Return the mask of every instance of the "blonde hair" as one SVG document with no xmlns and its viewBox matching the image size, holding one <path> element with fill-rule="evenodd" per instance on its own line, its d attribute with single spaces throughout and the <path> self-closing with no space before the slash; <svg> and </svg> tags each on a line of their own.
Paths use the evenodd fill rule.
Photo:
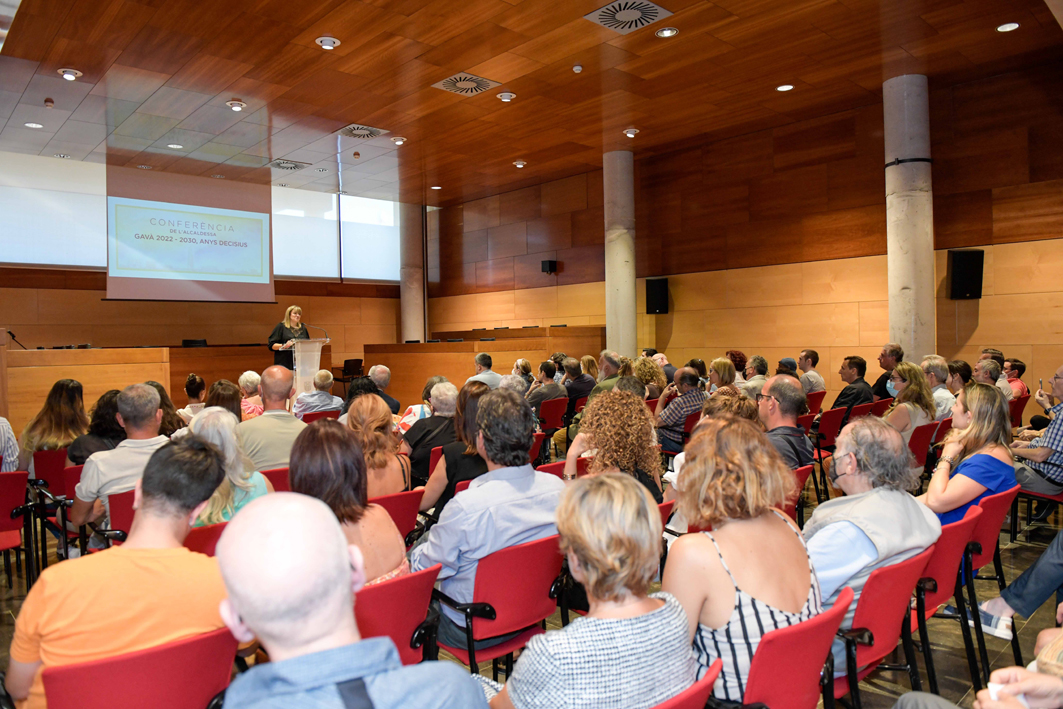
<svg viewBox="0 0 1063 709">
<path fill-rule="evenodd" d="M 580 429 L 592 437 L 597 451 L 589 466 L 589 472 L 593 474 L 614 468 L 633 476 L 636 468 L 653 477 L 659 476 L 661 469 L 660 456 L 653 444 L 654 421 L 652 415 L 642 399 L 629 392 L 614 389 L 600 393 L 585 407 Z"/>
<path fill-rule="evenodd" d="M 593 378 L 597 379 L 598 375 L 598 371 L 597 360 L 591 355 L 584 355 L 580 360 L 582 370 Z"/>
<path fill-rule="evenodd" d="M 681 470 L 677 488 L 679 492 L 678 506 L 691 527 L 709 527 L 729 519 L 753 519 L 765 513 L 771 508 L 782 506 L 795 489 L 794 476 L 783 459 L 766 437 L 751 421 L 724 415 L 704 421 L 694 432 L 685 448 L 686 461 Z"/>
<path fill-rule="evenodd" d="M 391 412 L 384 400 L 376 395 L 363 395 L 355 399 L 351 404 L 348 411 L 348 427 L 354 432 L 357 442 L 363 453 L 368 469 L 382 469 L 387 466 L 389 459 L 396 451 L 398 447 L 397 441 L 392 433 L 393 423 Z"/>
<path fill-rule="evenodd" d="M 720 357 L 711 361 L 710 365 L 710 369 L 718 375 L 720 379 L 720 386 L 726 386 L 734 383 L 736 376 L 736 370 L 733 363 L 727 357 Z"/>
<path fill-rule="evenodd" d="M 657 386 L 661 392 L 667 387 L 667 382 L 662 368 L 649 357 L 640 357 L 634 361 L 633 374 L 646 385 L 652 384 Z"/>
<path fill-rule="evenodd" d="M 1011 457 L 1010 446 L 1013 440 L 1009 406 L 1000 390 L 995 386 L 973 381 L 958 394 L 957 398 L 964 410 L 972 415 L 968 427 L 961 429 L 952 429 L 946 437 L 946 442 L 955 440 L 963 443 L 963 449 L 955 465 L 988 445 L 995 444 L 1003 446 Z"/>
<path fill-rule="evenodd" d="M 581 478 L 566 487 L 557 509 L 557 524 L 562 552 L 574 556 L 579 562 L 588 596 L 605 601 L 617 601 L 629 594 L 638 597 L 645 597 L 658 571 L 662 525 L 659 509 L 644 487 L 630 476 L 613 473 Z"/>
<path fill-rule="evenodd" d="M 209 500 L 207 506 L 199 516 L 199 520 L 204 524 L 216 524 L 227 520 L 225 513 L 231 517 L 235 510 L 234 506 L 235 488 L 248 492 L 253 488 L 246 468 L 249 461 L 241 449 L 236 437 L 235 430 L 238 421 L 231 411 L 221 407 L 207 407 L 195 416 L 189 426 L 193 434 L 213 444 L 223 454 L 225 475 L 221 483 Z"/>
<path fill-rule="evenodd" d="M 301 317 L 302 313 L 302 310 L 300 306 L 292 305 L 286 309 L 283 320 L 284 326 L 293 331 L 298 331 L 302 329 L 303 325 L 301 321 L 297 326 L 293 326 L 291 320 L 291 315 L 294 313 L 298 313 Z"/>
<path fill-rule="evenodd" d="M 920 366 L 909 362 L 901 361 L 896 364 L 894 370 L 900 377 L 906 381 L 906 386 L 897 396 L 894 403 L 882 418 L 887 418 L 897 407 L 905 403 L 912 403 L 926 413 L 930 421 L 934 421 L 936 417 L 936 407 L 930 387 Z"/>
<path fill-rule="evenodd" d="M 532 366 L 529 360 L 522 358 L 515 361 L 514 369 L 518 371 L 522 375 L 530 375 L 532 371 Z"/>
<path fill-rule="evenodd" d="M 743 395 L 735 395 L 725 391 L 707 398 L 703 404 L 702 413 L 703 418 L 713 418 L 723 415 L 729 415 L 739 418 L 749 420 L 762 430 L 762 426 L 759 419 L 759 410 L 755 401 Z"/>
<path fill-rule="evenodd" d="M 21 447 L 31 453 L 43 450 L 58 450 L 69 446 L 74 440 L 88 431 L 90 421 L 84 409 L 83 396 L 83 388 L 80 382 L 70 379 L 63 379 L 54 383 L 41 409 L 23 429 L 20 440 Z"/>
<path fill-rule="evenodd" d="M 631 359 L 621 355 L 620 360 L 620 365 L 617 377 L 634 376 L 633 363 Z"/>
</svg>

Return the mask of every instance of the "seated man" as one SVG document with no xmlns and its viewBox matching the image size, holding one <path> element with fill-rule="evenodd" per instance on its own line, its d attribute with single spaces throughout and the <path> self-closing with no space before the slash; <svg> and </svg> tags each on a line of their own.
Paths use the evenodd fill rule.
<svg viewBox="0 0 1063 709">
<path fill-rule="evenodd" d="M 746 397 L 755 400 L 757 395 L 761 393 L 763 386 L 767 379 L 768 364 L 766 359 L 762 356 L 758 355 L 753 355 L 748 359 L 743 375 L 746 381 L 741 388 Z"/>
<path fill-rule="evenodd" d="M 1026 366 L 1024 362 L 1017 358 L 1011 358 L 1005 361 L 1004 374 L 1013 391 L 1014 398 L 1029 395 L 1029 389 L 1021 378 L 1024 374 L 1026 370 Z"/>
<path fill-rule="evenodd" d="M 570 418 L 575 415 L 576 402 L 580 399 L 587 398 L 597 383 L 593 377 L 583 372 L 579 358 L 566 357 L 563 364 L 564 374 L 562 382 L 570 402 L 565 414 Z"/>
<path fill-rule="evenodd" d="M 1055 595 L 1058 601 L 1063 584 L 1063 531 L 1060 531 L 1039 558 L 1001 592 L 999 597 L 980 603 L 981 622 L 983 631 L 1002 639 L 1011 641 L 1013 634 L 1013 616 L 1018 615 L 1028 619 L 1047 601 Z M 1057 618 L 1063 609 L 1062 604 L 1057 611 Z"/>
<path fill-rule="evenodd" d="M 1001 351 L 993 348 L 984 348 L 974 368 L 974 380 L 999 388 L 1008 402 L 1014 397 L 1014 392 L 1011 387 L 1004 372 L 1005 360 Z M 991 366 L 985 367 L 987 362 L 993 362 Z"/>
<path fill-rule="evenodd" d="M 534 381 L 526 395 L 527 402 L 533 407 L 536 417 L 540 417 L 540 407 L 543 401 L 563 398 L 568 399 L 568 390 L 553 380 L 556 373 L 553 361 L 548 360 L 541 363 Z"/>
<path fill-rule="evenodd" d="M 508 390 L 495 390 L 479 398 L 476 420 L 478 430 L 476 441 L 477 452 L 486 462 L 488 471 L 473 480 L 468 489 L 450 500 L 422 542 L 410 552 L 410 569 L 416 572 L 441 563 L 441 591 L 459 603 L 471 603 L 478 561 L 498 550 L 556 534 L 555 511 L 565 484 L 554 475 L 535 471 L 528 462 L 535 426 L 532 410 L 521 397 Z M 442 606 L 438 637 L 440 643 L 466 648 L 465 616 L 447 606 Z M 507 636 L 479 641 L 477 647 L 489 647 L 505 640 Z"/>
<path fill-rule="evenodd" d="M 480 352 L 476 355 L 474 359 L 475 374 L 467 379 L 466 383 L 473 381 L 478 381 L 484 383 L 492 389 L 497 389 L 501 381 L 502 376 L 492 371 L 493 361 L 489 354 Z"/>
<path fill-rule="evenodd" d="M 941 355 L 929 355 L 922 361 L 921 366 L 923 372 L 931 389 L 936 411 L 935 421 L 940 421 L 952 416 L 951 410 L 957 398 L 949 390 L 946 384 L 949 374 L 947 361 Z"/>
<path fill-rule="evenodd" d="M 499 384 L 499 388 L 504 388 L 513 391 L 523 398 L 529 388 L 529 384 L 520 375 L 512 374 L 502 375 Z"/>
<path fill-rule="evenodd" d="M 354 707 L 444 709 L 487 708 L 481 686 L 456 663 L 431 661 L 403 668 L 393 641 L 387 637 L 361 639 L 354 614 L 354 593 L 364 586 L 366 577 L 362 553 L 357 546 L 349 545 L 337 520 L 324 503 L 308 496 L 280 493 L 259 498 L 244 508 L 229 524 L 217 545 L 217 557 L 229 597 L 220 603 L 222 616 L 238 641 L 249 642 L 257 637 L 272 660 L 238 675 L 226 692 L 224 705 L 243 708 L 310 707 L 349 709 Z"/>
<path fill-rule="evenodd" d="M 140 480 L 136 480 L 136 514 L 127 540 L 122 546 L 48 567 L 30 590 L 16 620 L 5 687 L 16 700 L 28 700 L 22 707 L 36 709 L 46 706 L 41 671 L 44 667 L 84 662 L 126 653 L 217 630 L 223 626 L 218 607 L 226 593 L 215 560 L 187 549 L 182 543 L 211 496 L 224 478 L 224 458 L 214 447 L 191 435 L 164 445 L 152 454 Z"/>
<path fill-rule="evenodd" d="M 135 384 L 125 388 L 119 395 L 117 421 L 126 431 L 126 439 L 111 450 L 93 453 L 85 462 L 80 482 L 75 489 L 75 498 L 68 515 L 71 524 L 78 526 L 98 521 L 106 516 L 106 499 L 108 495 L 132 490 L 140 479 L 150 458 L 157 450 L 168 442 L 167 437 L 159 434 L 163 413 L 160 407 L 161 398 L 157 390 L 146 384 Z"/>
<path fill-rule="evenodd" d="M 820 504 L 803 529 L 809 555 L 818 579 L 825 608 L 834 604 L 840 591 L 847 586 L 853 589 L 854 600 L 840 627 L 850 629 L 863 586 L 873 570 L 905 560 L 922 552 L 940 538 L 941 528 L 937 515 L 907 492 L 918 482 L 917 473 L 911 469 L 911 455 L 899 432 L 881 418 L 861 417 L 845 427 L 838 438 L 830 475 L 834 483 L 845 495 Z M 846 665 L 844 643 L 837 638 L 832 647 L 836 676 L 845 675 Z"/>
<path fill-rule="evenodd" d="M 301 421 L 306 413 L 329 411 L 340 411 L 344 403 L 342 399 L 331 394 L 334 378 L 331 372 L 327 370 L 318 370 L 313 379 L 314 391 L 299 394 L 293 407 L 292 413 Z"/>
<path fill-rule="evenodd" d="M 684 442 L 683 437 L 686 418 L 690 415 L 701 411 L 706 395 L 698 386 L 700 381 L 697 371 L 687 366 L 676 370 L 673 383 L 668 386 L 658 400 L 654 417 L 658 432 L 658 439 L 664 451 L 679 453 L 683 448 Z"/>
<path fill-rule="evenodd" d="M 807 396 L 808 394 L 825 390 L 825 382 L 821 374 L 815 369 L 819 361 L 818 351 L 807 349 L 801 352 L 797 361 L 799 369 L 801 370 L 800 381 L 802 387 Z"/>
<path fill-rule="evenodd" d="M 1063 491 L 1063 416 L 1059 416 L 1063 408 L 1062 402 L 1048 409 L 1049 398 L 1043 392 L 1038 391 L 1038 402 L 1045 406 L 1045 413 L 1053 418 L 1041 436 L 1030 441 L 1016 441 L 1012 443 L 1011 451 L 1015 457 L 1016 478 L 1023 489 L 1047 495 L 1056 495 Z M 1049 381 L 1052 396 L 1058 401 L 1063 402 L 1063 365 Z M 982 365 L 987 363 L 994 364 L 990 359 L 978 363 Z M 1049 513 L 1053 507 L 1045 506 Z"/>
<path fill-rule="evenodd" d="M 798 379 L 786 375 L 776 375 L 766 381 L 762 394 L 758 395 L 757 402 L 760 421 L 764 425 L 767 437 L 792 470 L 813 463 L 815 451 L 803 427 L 798 426 L 796 418 L 807 410 L 807 399 Z"/>
<path fill-rule="evenodd" d="M 668 382 L 672 382 L 677 368 L 670 363 L 666 355 L 662 352 L 656 352 L 650 358 L 661 367 Z"/>
<path fill-rule="evenodd" d="M 287 401 L 294 395 L 294 372 L 282 366 L 273 365 L 262 372 L 259 388 L 264 410 L 261 415 L 237 425 L 236 434 L 243 450 L 251 460 L 256 471 L 269 470 L 288 466 L 291 448 L 296 438 L 307 425 L 286 410 Z"/>
<path fill-rule="evenodd" d="M 838 395 L 830 408 L 832 409 L 845 407 L 850 411 L 853 406 L 873 402 L 873 396 L 871 388 L 864 379 L 866 372 L 866 361 L 860 356 L 850 356 L 844 358 L 839 369 L 839 376 L 847 384 Z"/>
<path fill-rule="evenodd" d="M 377 393 L 388 405 L 393 415 L 397 415 L 401 408 L 400 402 L 386 393 L 386 390 L 390 383 L 391 373 L 389 368 L 383 365 L 374 365 L 369 369 L 368 376 L 377 387 Z"/>
</svg>

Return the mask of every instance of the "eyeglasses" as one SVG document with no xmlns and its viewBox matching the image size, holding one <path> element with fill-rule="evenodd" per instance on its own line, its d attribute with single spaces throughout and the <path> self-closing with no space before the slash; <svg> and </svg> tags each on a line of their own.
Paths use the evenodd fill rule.
<svg viewBox="0 0 1063 709">
<path fill-rule="evenodd" d="M 906 380 L 901 377 L 897 376 L 890 376 L 888 380 L 896 384 L 897 383 L 905 382 Z"/>
<path fill-rule="evenodd" d="M 756 400 L 758 404 L 765 399 L 773 399 L 777 401 L 779 400 L 775 397 L 768 394 L 758 393 L 756 396 Z"/>
</svg>

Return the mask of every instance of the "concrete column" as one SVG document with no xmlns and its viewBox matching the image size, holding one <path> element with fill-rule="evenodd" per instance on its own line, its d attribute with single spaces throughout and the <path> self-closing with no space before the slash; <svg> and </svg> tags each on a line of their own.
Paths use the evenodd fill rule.
<svg viewBox="0 0 1063 709">
<path fill-rule="evenodd" d="M 607 347 L 622 355 L 634 357 L 637 353 L 636 277 L 635 258 L 635 218 L 633 153 L 629 151 L 606 152 L 603 157 L 604 179 L 606 326 L 607 330 Z"/>
<path fill-rule="evenodd" d="M 400 285 L 401 341 L 410 340 L 426 341 L 425 324 L 424 232 L 423 206 L 415 204 L 400 204 Z"/>
<path fill-rule="evenodd" d="M 887 80 L 883 85 L 889 317 L 889 338 L 903 347 L 906 360 L 917 362 L 924 356 L 936 352 L 935 266 L 933 224 L 933 199 L 931 175 L 928 90 L 927 77 L 922 75 L 904 75 Z"/>
</svg>

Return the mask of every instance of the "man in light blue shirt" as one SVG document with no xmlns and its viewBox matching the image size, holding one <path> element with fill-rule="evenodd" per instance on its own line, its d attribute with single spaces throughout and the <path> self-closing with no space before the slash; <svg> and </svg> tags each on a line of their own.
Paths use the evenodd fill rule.
<svg viewBox="0 0 1063 709">
<path fill-rule="evenodd" d="M 476 374 L 468 378 L 466 382 L 478 381 L 483 383 L 493 390 L 498 388 L 502 378 L 499 374 L 495 373 L 492 369 L 493 361 L 490 355 L 486 353 L 478 353 L 474 360 L 474 365 L 476 370 Z"/>
<path fill-rule="evenodd" d="M 305 413 L 329 411 L 341 411 L 344 403 L 342 399 L 331 394 L 331 390 L 334 380 L 332 373 L 328 370 L 318 370 L 313 379 L 314 391 L 299 394 L 293 407 L 292 413 L 301 420 Z"/>
<path fill-rule="evenodd" d="M 499 389 L 483 396 L 479 401 L 477 415 L 477 450 L 487 464 L 488 472 L 474 479 L 467 490 L 457 495 L 445 506 L 438 522 L 429 531 L 426 541 L 410 552 L 411 570 L 418 571 L 436 564 L 443 565 L 439 577 L 442 592 L 459 603 L 472 603 L 477 566 L 480 560 L 496 551 L 556 534 L 556 509 L 565 485 L 557 476 L 535 471 L 529 463 L 529 453 L 534 437 L 535 415 L 522 397 L 509 390 Z M 443 604 L 438 637 L 441 644 L 462 647 L 466 645 L 465 623 L 463 615 Z M 477 647 L 489 647 L 505 640 L 505 636 L 477 642 Z"/>
</svg>

